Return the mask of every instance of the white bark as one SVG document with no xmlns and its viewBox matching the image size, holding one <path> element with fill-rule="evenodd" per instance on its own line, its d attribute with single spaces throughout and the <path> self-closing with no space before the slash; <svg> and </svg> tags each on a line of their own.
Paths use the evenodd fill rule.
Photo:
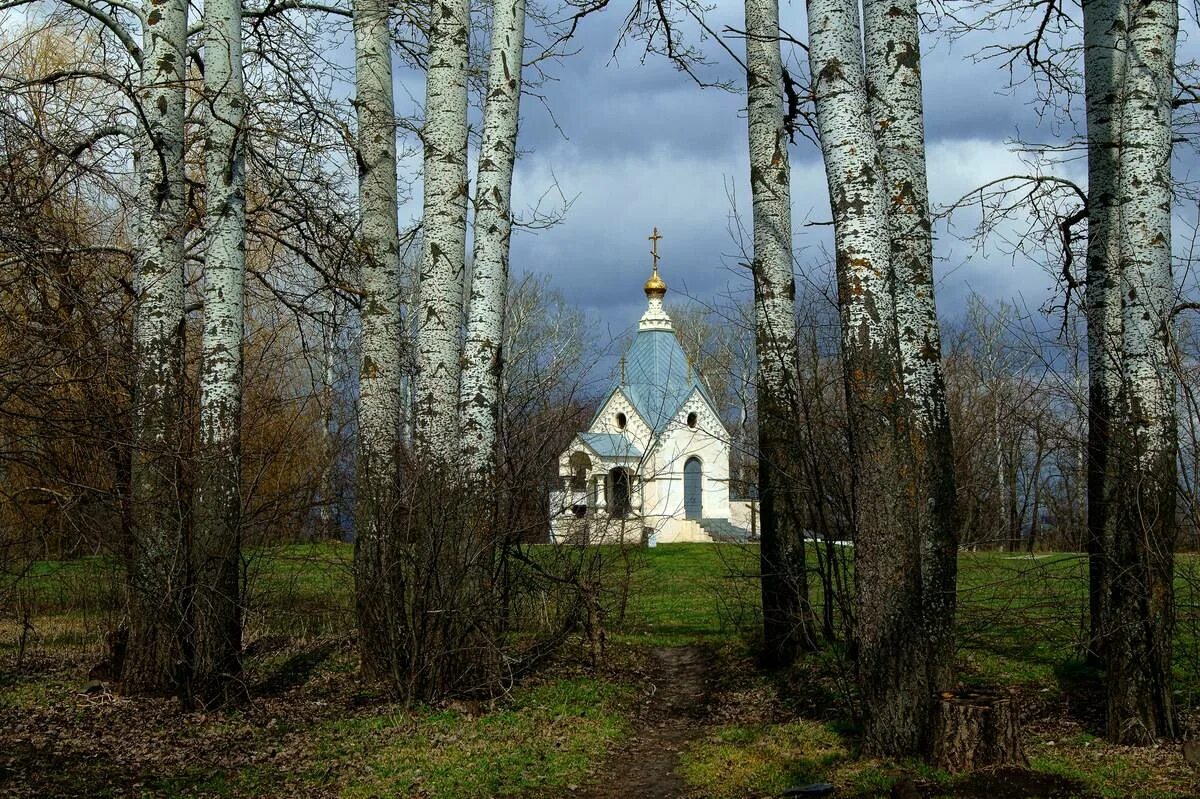
<svg viewBox="0 0 1200 799">
<path fill-rule="evenodd" d="M 926 168 L 921 75 L 921 57 L 916 0 L 865 0 L 863 7 L 867 83 L 870 108 L 885 175 L 897 335 L 903 384 L 920 468 L 918 521 L 921 535 L 922 600 L 926 613 L 926 636 L 932 648 L 931 666 L 935 685 L 953 685 L 953 635 L 957 550 L 954 464 L 934 290 L 932 242 Z"/>
<path fill-rule="evenodd" d="M 508 284 L 511 227 L 511 189 L 518 133 L 525 18 L 525 0 L 497 0 L 493 10 L 493 26 L 483 125 L 483 136 L 477 174 L 474 233 L 474 250 L 461 383 L 461 418 L 464 454 L 468 471 L 484 478 L 494 469 L 499 411 L 500 382 L 503 365 L 503 327 Z"/>
<path fill-rule="evenodd" d="M 1156 479 L 1154 469 L 1164 449 L 1175 450 L 1175 379 L 1170 364 L 1172 314 L 1175 292 L 1171 259 L 1172 145 L 1171 111 L 1173 69 L 1178 16 L 1177 5 L 1165 0 L 1145 0 L 1131 16 L 1128 49 L 1128 69 L 1121 121 L 1121 158 L 1118 191 L 1122 237 L 1120 249 L 1124 355 L 1129 391 L 1125 407 L 1135 438 L 1140 467 L 1148 470 L 1147 479 Z"/>
<path fill-rule="evenodd" d="M 756 282 L 755 321 L 760 350 L 758 370 L 761 389 L 782 400 L 794 387 L 796 350 L 794 303 L 795 291 L 791 249 L 790 164 L 781 97 L 782 75 L 777 0 L 747 0 L 745 7 L 747 32 L 748 134 L 750 157 L 754 245 L 753 274 Z"/>
<path fill-rule="evenodd" d="M 844 345 L 847 351 L 887 349 L 895 344 L 895 315 L 892 299 L 887 203 L 881 178 L 883 170 L 873 132 L 866 95 L 857 4 L 843 0 L 809 0 L 808 9 L 810 36 L 810 68 L 817 94 L 816 113 L 834 219 L 837 250 L 836 257 Z"/>
<path fill-rule="evenodd" d="M 415 436 L 418 452 L 433 459 L 456 458 L 458 451 L 458 408 L 462 351 L 461 336 L 465 266 L 466 215 L 468 192 L 467 159 L 467 129 L 468 5 L 466 0 L 435 0 L 431 4 L 425 125 L 423 130 L 424 162 L 423 250 L 419 276 Z"/>
<path fill-rule="evenodd" d="M 204 265 L 204 324 L 201 345 L 199 441 L 201 459 L 197 485 L 192 557 L 194 586 L 193 607 L 196 688 L 205 704 L 224 704 L 231 677 L 237 673 L 240 650 L 239 571 L 240 567 L 240 437 L 242 398 L 246 213 L 243 129 L 246 102 L 242 75 L 241 0 L 205 0 L 204 91 L 207 114 L 205 153 L 205 224 L 207 243 Z"/>
<path fill-rule="evenodd" d="M 364 672 L 374 678 L 392 674 L 397 651 L 395 640 L 395 614 L 402 613 L 402 599 L 391 590 L 398 575 L 390 556 L 399 478 L 398 449 L 401 419 L 401 347 L 403 327 L 396 197 L 396 152 L 389 0 L 355 0 L 353 18 L 356 65 L 357 156 L 359 170 L 361 312 L 361 353 L 358 412 L 354 567 L 359 644 Z"/>
<path fill-rule="evenodd" d="M 396 455 L 401 416 L 401 345 L 403 333 L 397 212 L 395 121 L 392 81 L 393 74 L 388 0 L 357 0 L 354 9 L 358 138 L 361 275 L 362 286 L 360 391 L 358 415 L 359 480 L 359 535 L 378 535 L 381 508 L 388 506 L 398 478 Z"/>
<path fill-rule="evenodd" d="M 1175 288 L 1171 261 L 1172 159 L 1172 107 L 1178 7 L 1172 0 L 1146 0 L 1129 6 L 1125 91 L 1121 99 L 1118 195 L 1124 368 L 1120 446 L 1129 455 L 1121 461 L 1120 507 L 1109 559 L 1110 579 L 1109 619 L 1105 624 L 1109 736 L 1121 743 L 1148 743 L 1175 735 L 1172 683 L 1173 591 L 1173 558 L 1176 532 L 1176 384 L 1171 359 Z"/>
<path fill-rule="evenodd" d="M 809 53 L 818 122 L 833 214 L 846 391 L 852 453 L 854 505 L 857 671 L 864 702 L 864 748 L 873 754 L 900 755 L 916 753 L 931 719 L 930 645 L 925 639 L 925 610 L 922 605 L 921 537 L 915 529 L 912 503 L 916 496 L 896 324 L 886 179 L 870 117 L 857 3 L 853 0 L 809 0 Z"/>
<path fill-rule="evenodd" d="M 777 0 L 745 0 L 749 156 L 753 214 L 754 251 L 752 264 L 757 360 L 757 405 L 759 414 L 758 483 L 762 523 L 761 565 L 765 655 L 768 661 L 783 665 L 809 644 L 807 584 L 805 578 L 803 540 L 795 481 L 794 442 L 789 441 L 789 416 L 796 393 L 797 364 L 794 279 L 791 244 L 790 167 L 782 101 L 782 71 Z"/>
<path fill-rule="evenodd" d="M 917 12 L 915 0 L 865 0 L 864 13 L 868 94 L 887 194 L 896 321 L 905 392 L 928 436 L 945 423 L 946 412 L 940 356 L 940 336 L 933 291 L 931 232 L 926 168 Z"/>
<path fill-rule="evenodd" d="M 185 0 L 148 1 L 136 98 L 145 123 L 136 151 L 138 190 L 133 226 L 135 242 L 134 283 L 138 299 L 134 315 L 134 386 L 132 484 L 134 539 L 130 565 L 131 623 L 129 653 L 124 676 L 127 689 L 161 690 L 170 686 L 182 578 L 181 505 L 178 493 L 178 471 L 182 429 L 181 382 L 184 319 L 183 246 L 185 206 L 184 188 L 184 73 L 186 50 L 187 6 Z"/>
</svg>

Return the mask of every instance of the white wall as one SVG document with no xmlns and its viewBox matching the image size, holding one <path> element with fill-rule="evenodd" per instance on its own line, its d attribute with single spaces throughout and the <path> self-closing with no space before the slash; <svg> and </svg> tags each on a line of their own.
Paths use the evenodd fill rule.
<svg viewBox="0 0 1200 799">
<path fill-rule="evenodd" d="M 717 416 L 697 391 L 684 404 L 661 436 L 646 470 L 646 514 L 660 518 L 682 518 L 684 514 L 684 465 L 691 456 L 699 457 L 702 469 L 702 514 L 704 518 L 729 518 L 729 445 L 727 433 Z M 697 426 L 691 429 L 687 424 L 687 417 L 693 412 L 697 414 Z"/>
<path fill-rule="evenodd" d="M 759 533 L 758 518 L 758 501 L 730 501 L 730 510 L 729 521 L 736 526 L 756 535 Z"/>
</svg>

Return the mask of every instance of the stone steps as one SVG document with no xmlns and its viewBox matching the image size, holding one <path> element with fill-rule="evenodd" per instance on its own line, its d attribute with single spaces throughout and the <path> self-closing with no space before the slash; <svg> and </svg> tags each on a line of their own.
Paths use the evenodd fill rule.
<svg viewBox="0 0 1200 799">
<path fill-rule="evenodd" d="M 715 542 L 725 542 L 742 543 L 749 540 L 749 532 L 744 529 L 733 524 L 725 519 L 706 518 L 698 521 L 700 526 Z"/>
</svg>

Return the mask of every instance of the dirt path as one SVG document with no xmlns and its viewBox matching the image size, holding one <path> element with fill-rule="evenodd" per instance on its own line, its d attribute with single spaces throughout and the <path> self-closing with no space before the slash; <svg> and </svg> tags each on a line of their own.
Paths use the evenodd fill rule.
<svg viewBox="0 0 1200 799">
<path fill-rule="evenodd" d="M 675 799 L 684 795 L 684 783 L 675 773 L 680 753 L 687 743 L 701 735 L 708 713 L 705 657 L 699 649 L 685 648 L 659 648 L 652 651 L 651 673 L 644 710 L 637 722 L 627 745 L 610 756 L 594 786 L 578 794 L 586 799 Z"/>
</svg>

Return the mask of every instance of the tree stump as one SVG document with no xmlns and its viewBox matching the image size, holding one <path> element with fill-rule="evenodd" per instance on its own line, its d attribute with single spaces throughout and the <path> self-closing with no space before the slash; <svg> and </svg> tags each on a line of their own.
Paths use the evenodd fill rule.
<svg viewBox="0 0 1200 799">
<path fill-rule="evenodd" d="M 1028 762 L 1021 746 L 1019 717 L 1012 695 L 1004 692 L 983 690 L 965 690 L 938 695 L 931 744 L 931 764 L 952 773 L 958 773 L 977 769 L 1004 766 L 1027 766 Z"/>
</svg>

